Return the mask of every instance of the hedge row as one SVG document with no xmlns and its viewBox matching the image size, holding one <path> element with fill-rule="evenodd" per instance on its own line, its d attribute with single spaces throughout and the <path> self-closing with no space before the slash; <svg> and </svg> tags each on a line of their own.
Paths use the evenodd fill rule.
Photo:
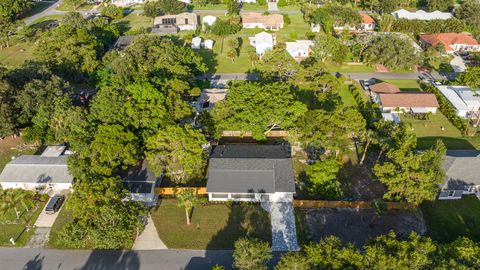
<svg viewBox="0 0 480 270">
<path fill-rule="evenodd" d="M 443 115 L 456 127 L 460 130 L 464 136 L 467 129 L 467 126 L 464 120 L 457 116 L 456 111 L 452 105 L 435 86 L 431 85 L 429 85 L 421 84 L 422 89 L 427 92 L 434 93 L 440 106 L 439 108 Z"/>
<path fill-rule="evenodd" d="M 375 119 L 375 113 L 371 103 L 367 97 L 361 92 L 365 91 L 356 83 L 354 83 L 349 86 L 349 90 L 354 98 L 359 110 L 367 122 L 367 124 L 370 128 L 372 126 Z"/>
</svg>

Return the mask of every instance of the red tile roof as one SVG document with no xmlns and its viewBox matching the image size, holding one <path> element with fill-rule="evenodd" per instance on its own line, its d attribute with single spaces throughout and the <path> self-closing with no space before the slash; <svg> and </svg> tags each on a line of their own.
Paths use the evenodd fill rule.
<svg viewBox="0 0 480 270">
<path fill-rule="evenodd" d="M 389 107 L 393 108 L 400 107 L 405 107 L 409 108 L 416 107 L 436 107 L 436 108 L 440 107 L 434 94 L 430 93 L 420 92 L 400 92 L 402 93 L 388 94 L 379 94 L 379 98 L 382 106 L 385 107 Z"/>
<path fill-rule="evenodd" d="M 396 86 L 392 84 L 384 82 L 382 82 L 370 86 L 370 90 L 376 93 L 396 93 L 400 92 L 400 89 Z"/>
<path fill-rule="evenodd" d="M 436 33 L 438 34 L 433 34 L 421 35 L 420 38 L 427 43 L 434 47 L 440 44 L 444 46 L 447 51 L 453 51 L 451 45 L 458 44 L 463 44 L 472 46 L 473 45 L 480 45 L 477 40 L 474 39 L 470 34 L 460 33 Z"/>
<path fill-rule="evenodd" d="M 366 14 L 360 14 L 362 18 L 364 24 L 374 24 L 375 22 L 375 20 L 370 16 Z"/>
</svg>

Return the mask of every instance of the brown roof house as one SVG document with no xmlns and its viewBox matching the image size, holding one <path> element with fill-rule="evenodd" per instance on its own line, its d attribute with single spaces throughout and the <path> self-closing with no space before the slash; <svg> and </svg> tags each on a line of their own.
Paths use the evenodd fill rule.
<svg viewBox="0 0 480 270">
<path fill-rule="evenodd" d="M 160 16 L 155 18 L 154 23 L 152 30 L 152 33 L 160 34 L 171 33 L 176 33 L 180 30 L 195 30 L 198 26 L 198 19 L 196 13 L 179 13 L 181 14 L 176 14 Z"/>
<path fill-rule="evenodd" d="M 431 46 L 434 47 L 439 46 L 443 46 L 447 53 L 452 53 L 460 51 L 480 51 L 480 43 L 472 37 L 472 35 L 464 33 L 439 33 L 435 34 L 420 35 L 420 42 L 423 47 L 427 47 Z"/>
<path fill-rule="evenodd" d="M 250 12 L 248 13 L 242 13 L 241 16 L 243 28 L 262 28 L 266 30 L 277 31 L 284 26 L 284 22 L 283 15 L 279 14 L 274 14 L 264 15 L 261 13 Z"/>
</svg>

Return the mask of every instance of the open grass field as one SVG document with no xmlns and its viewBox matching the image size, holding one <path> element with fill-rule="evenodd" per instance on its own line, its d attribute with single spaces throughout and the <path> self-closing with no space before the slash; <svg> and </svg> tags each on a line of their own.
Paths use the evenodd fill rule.
<svg viewBox="0 0 480 270">
<path fill-rule="evenodd" d="M 0 49 L 0 65 L 7 67 L 17 67 L 23 64 L 27 60 L 33 58 L 34 45 L 26 42 L 22 42 L 9 47 L 8 48 Z"/>
<path fill-rule="evenodd" d="M 7 215 L 10 216 L 15 216 L 12 210 L 10 214 L 1 214 L 6 216 L 0 218 L 0 246 L 12 246 L 9 239 L 14 237 L 16 244 L 15 246 L 20 247 L 25 245 L 31 238 L 35 231 L 34 224 L 44 207 L 46 202 L 37 201 L 33 209 L 29 212 L 23 209 L 19 220 L 11 219 L 5 219 Z"/>
<path fill-rule="evenodd" d="M 149 28 L 153 26 L 153 19 L 149 17 L 143 16 L 139 14 L 135 14 L 131 13 L 129 14 L 123 18 L 115 21 L 118 24 L 123 28 L 123 27 L 129 30 L 133 30 L 141 28 Z"/>
<path fill-rule="evenodd" d="M 341 72 L 339 73 L 346 72 L 374 72 L 374 68 L 370 66 L 362 64 L 360 65 L 351 65 L 347 64 L 339 65 L 339 64 L 328 61 L 324 62 L 326 69 L 331 72 Z"/>
<path fill-rule="evenodd" d="M 412 124 L 414 131 L 417 136 L 417 148 L 424 149 L 432 147 L 438 139 L 442 140 L 447 149 L 480 149 L 480 138 L 476 137 L 463 137 L 458 129 L 452 125 L 444 115 L 438 110 L 437 113 L 433 115 L 432 114 L 428 120 L 420 120 L 405 115 L 401 115 L 401 120 Z"/>
<path fill-rule="evenodd" d="M 460 200 L 449 200 L 429 202 L 424 203 L 420 206 L 428 228 L 428 235 L 433 238 L 433 239 L 442 243 L 447 243 L 453 241 L 458 237 L 465 236 L 477 242 L 480 241 L 480 200 L 473 195 L 465 196 Z"/>
<path fill-rule="evenodd" d="M 395 85 L 400 88 L 401 91 L 421 91 L 420 86 L 417 80 L 409 80 L 395 79 L 391 79 L 389 80 L 384 80 L 384 81 Z"/>
<path fill-rule="evenodd" d="M 269 242 L 271 241 L 271 227 L 269 214 L 258 205 L 245 204 L 228 206 L 225 204 L 197 204 L 192 213 L 192 225 L 186 225 L 185 210 L 177 206 L 177 200 L 171 199 L 165 199 L 160 201 L 158 206 L 150 213 L 157 229 L 160 239 L 166 244 L 168 248 L 187 249 L 233 249 L 234 243 L 238 238 L 246 236 L 256 237 Z"/>
</svg>

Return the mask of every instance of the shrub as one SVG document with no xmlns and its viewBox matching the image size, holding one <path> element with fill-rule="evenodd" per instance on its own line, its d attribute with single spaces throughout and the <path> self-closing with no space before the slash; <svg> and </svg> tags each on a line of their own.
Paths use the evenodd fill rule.
<svg viewBox="0 0 480 270">
<path fill-rule="evenodd" d="M 122 7 L 118 7 L 112 4 L 108 4 L 108 5 L 103 6 L 100 10 L 103 16 L 105 16 L 109 17 L 113 19 L 120 19 L 124 17 L 124 11 Z"/>
<path fill-rule="evenodd" d="M 282 13 L 282 14 L 284 21 L 284 25 L 286 26 L 290 24 L 291 24 L 291 20 L 288 14 Z"/>
<path fill-rule="evenodd" d="M 278 0 L 277 5 L 280 7 L 287 6 L 288 4 L 286 0 Z"/>
</svg>

